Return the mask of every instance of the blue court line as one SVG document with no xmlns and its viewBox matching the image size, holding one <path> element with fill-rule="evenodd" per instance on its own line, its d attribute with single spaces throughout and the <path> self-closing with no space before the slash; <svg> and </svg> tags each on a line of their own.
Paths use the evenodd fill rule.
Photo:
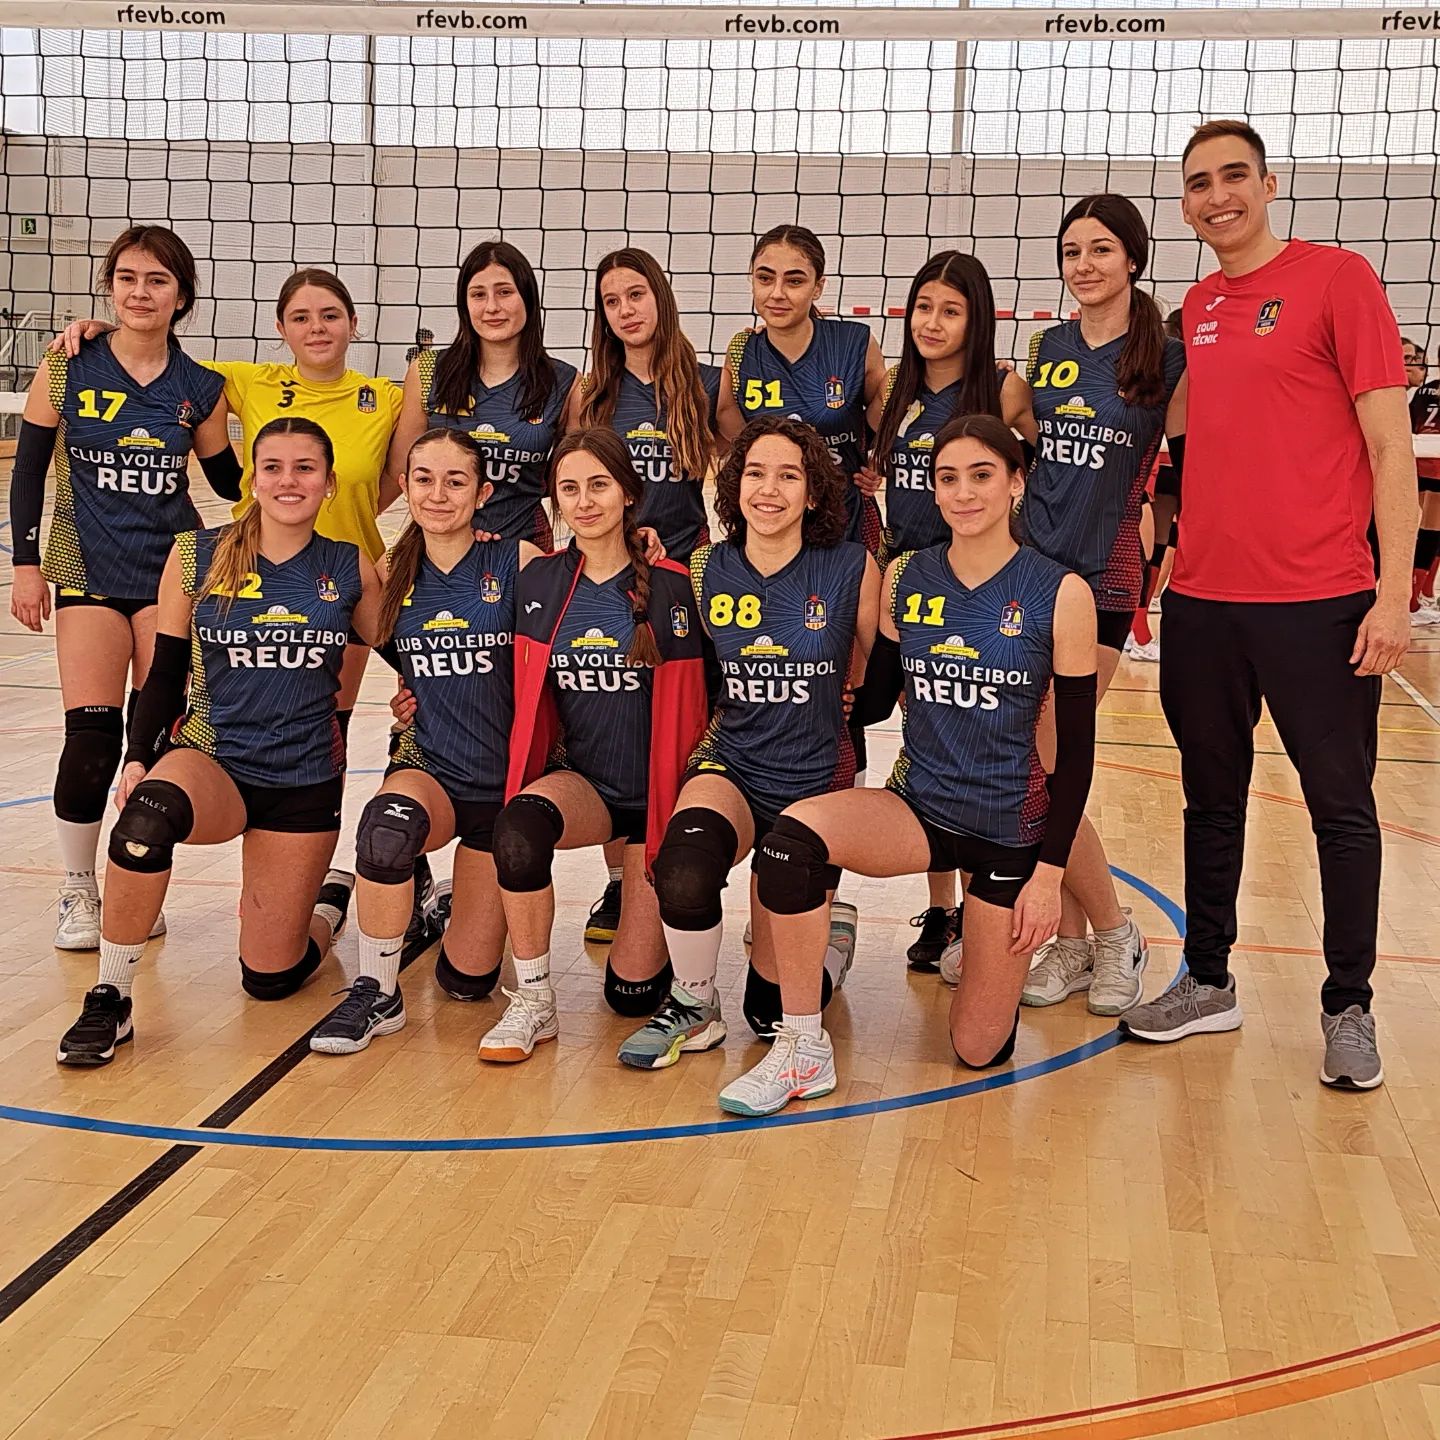
<svg viewBox="0 0 1440 1440">
<path fill-rule="evenodd" d="M 319 1151 L 404 1153 L 521 1151 L 572 1148 L 703 1137 L 819 1123 L 898 1112 L 1009 1087 L 1058 1072 L 1108 1052 L 1123 1042 L 1118 1028 L 1064 1052 L 1020 1068 L 922 1092 L 822 1109 L 809 1108 L 763 1118 L 730 1118 L 700 1123 L 549 1135 L 433 1138 L 378 1138 L 297 1136 L 138 1124 L 0 1104 L 0 1119 L 48 1127 L 179 1143 Z M 1185 932 L 1185 914 L 1173 900 L 1140 878 L 1112 866 L 1114 876 L 1155 904 L 1166 916 L 1182 939 Z"/>
</svg>

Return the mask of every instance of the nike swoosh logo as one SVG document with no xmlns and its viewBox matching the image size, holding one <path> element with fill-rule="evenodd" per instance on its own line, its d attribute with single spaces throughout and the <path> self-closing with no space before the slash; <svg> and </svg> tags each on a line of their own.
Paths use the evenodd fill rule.
<svg viewBox="0 0 1440 1440">
<path fill-rule="evenodd" d="M 532 613 L 542 607 L 542 602 L 528 602 L 525 608 L 527 614 Z"/>
<path fill-rule="evenodd" d="M 1019 880 L 1023 877 L 1017 876 L 1004 876 L 996 874 L 992 872 L 989 878 L 993 881 L 1000 882 L 1006 882 Z"/>
<path fill-rule="evenodd" d="M 703 832 L 703 827 L 685 828 L 682 833 L 689 835 L 701 833 Z"/>
<path fill-rule="evenodd" d="M 1224 295 L 1217 297 L 1205 306 L 1207 313 L 1212 311 L 1226 299 Z"/>
</svg>

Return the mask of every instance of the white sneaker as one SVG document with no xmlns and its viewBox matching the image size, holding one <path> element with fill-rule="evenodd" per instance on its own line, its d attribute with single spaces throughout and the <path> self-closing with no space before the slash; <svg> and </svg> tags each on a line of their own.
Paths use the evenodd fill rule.
<svg viewBox="0 0 1440 1440">
<path fill-rule="evenodd" d="M 1089 989 L 1092 981 L 1093 955 L 1090 939 L 1058 936 L 1036 950 L 1036 960 L 1028 974 L 1021 996 L 1021 1004 L 1040 1007 L 1059 1003 L 1073 994 Z"/>
<path fill-rule="evenodd" d="M 159 938 L 167 934 L 168 926 L 163 909 L 157 916 L 147 938 L 152 939 Z"/>
<path fill-rule="evenodd" d="M 939 973 L 942 983 L 952 988 L 957 987 L 963 965 L 963 939 L 952 942 L 943 952 L 939 964 Z"/>
<path fill-rule="evenodd" d="M 817 1098 L 831 1093 L 837 1086 L 833 1047 L 828 1033 L 822 1031 L 818 1038 L 806 1035 L 789 1027 L 782 1021 L 775 1025 L 773 1046 L 758 1065 L 721 1090 L 718 1102 L 721 1109 L 733 1114 L 756 1117 L 778 1113 L 793 1099 Z"/>
<path fill-rule="evenodd" d="M 58 921 L 53 943 L 54 948 L 67 951 L 98 950 L 100 942 L 100 901 L 98 896 L 86 890 L 62 887 L 59 894 Z"/>
<path fill-rule="evenodd" d="M 1440 625 L 1440 610 L 1423 606 L 1410 614 L 1410 622 L 1413 627 L 1420 627 Z"/>
<path fill-rule="evenodd" d="M 1122 655 L 1129 655 L 1136 647 L 1136 643 L 1133 633 L 1127 633 L 1122 648 Z"/>
<path fill-rule="evenodd" d="M 1091 1013 L 1107 1016 L 1119 1015 L 1139 1004 L 1143 993 L 1143 977 L 1148 961 L 1148 942 L 1125 910 L 1126 926 L 1124 931 L 1111 941 L 1096 935 L 1092 938 L 1093 972 L 1087 1002 Z"/>
<path fill-rule="evenodd" d="M 524 992 L 515 992 L 502 987 L 502 992 L 511 1002 L 495 1026 L 482 1037 L 478 1050 L 480 1060 L 499 1063 L 516 1063 L 530 1058 L 536 1044 L 555 1040 L 558 1034 L 558 1018 L 553 989 L 547 989 L 534 997 Z"/>
<path fill-rule="evenodd" d="M 826 959 L 826 969 L 831 973 L 833 992 L 838 992 L 842 987 L 854 960 L 858 922 L 858 908 L 845 902 L 834 901 L 831 907 L 830 931 Z"/>
<path fill-rule="evenodd" d="M 1131 646 L 1127 653 L 1132 660 L 1151 663 L 1158 663 L 1160 659 L 1160 650 L 1158 640 L 1154 639 L 1143 645 L 1136 644 Z"/>
</svg>

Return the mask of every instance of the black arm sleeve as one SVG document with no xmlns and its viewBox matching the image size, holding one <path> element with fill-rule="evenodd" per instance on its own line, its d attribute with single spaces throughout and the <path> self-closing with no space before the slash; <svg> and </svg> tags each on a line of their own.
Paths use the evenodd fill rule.
<svg viewBox="0 0 1440 1440">
<path fill-rule="evenodd" d="M 1184 457 L 1185 451 L 1185 435 L 1170 438 L 1167 442 L 1171 468 L 1173 472 L 1177 516 L 1182 506 Z"/>
<path fill-rule="evenodd" d="M 903 674 L 899 641 L 877 632 L 868 660 L 864 682 L 856 697 L 853 714 L 857 723 L 864 726 L 880 723 L 892 714 L 903 688 Z"/>
<path fill-rule="evenodd" d="M 1097 678 L 1093 673 L 1083 676 L 1055 676 L 1053 684 L 1057 746 L 1055 770 L 1049 781 L 1049 809 L 1038 861 L 1064 868 L 1083 814 L 1093 776 L 1096 728 Z"/>
<path fill-rule="evenodd" d="M 37 566 L 41 563 L 39 535 L 45 492 L 45 479 L 53 454 L 58 432 L 57 428 L 44 426 L 22 419 L 14 460 L 10 496 L 10 510 L 14 565 Z"/>
<path fill-rule="evenodd" d="M 207 481 L 214 492 L 225 500 L 238 501 L 242 495 L 241 483 L 243 470 L 231 446 L 226 445 L 223 449 L 208 457 L 200 457 L 200 465 Z"/>
<path fill-rule="evenodd" d="M 128 739 L 125 763 L 138 762 L 148 769 L 163 752 L 175 722 L 184 710 L 185 688 L 190 666 L 190 640 L 159 632 L 156 636 L 154 655 L 145 684 L 139 695 Z"/>
</svg>

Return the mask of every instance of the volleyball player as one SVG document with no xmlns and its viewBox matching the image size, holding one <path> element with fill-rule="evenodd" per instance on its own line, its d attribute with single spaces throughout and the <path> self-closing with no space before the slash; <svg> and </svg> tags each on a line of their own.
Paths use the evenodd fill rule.
<svg viewBox="0 0 1440 1440">
<path fill-rule="evenodd" d="M 888 370 L 884 389 L 870 403 L 870 422 L 876 438 L 869 473 L 874 484 L 886 484 L 885 557 L 943 542 L 950 532 L 935 502 L 932 472 L 934 437 L 947 421 L 963 414 L 982 413 L 999 416 L 1033 446 L 1037 436 L 1027 383 L 1017 372 L 997 369 L 995 351 L 995 304 L 989 276 L 980 260 L 953 250 L 933 255 L 914 276 L 906 302 L 900 362 Z M 929 905 L 911 924 L 921 932 L 906 954 L 910 967 L 921 971 L 936 971 L 943 951 L 960 938 L 964 927 L 953 873 L 928 875 Z"/>
<path fill-rule="evenodd" d="M 1411 625 L 1419 627 L 1440 624 L 1440 610 L 1435 606 L 1434 583 L 1440 547 L 1440 454 L 1417 454 L 1416 465 L 1420 494 L 1421 516 L 1415 549 L 1410 602 Z M 1429 367 L 1425 351 L 1415 341 L 1403 340 L 1407 382 L 1414 382 L 1409 407 L 1412 434 L 1429 438 L 1428 443 L 1435 444 L 1434 437 L 1440 436 L 1440 385 L 1426 380 Z"/>
<path fill-rule="evenodd" d="M 506 926 L 492 858 L 493 829 L 503 799 L 514 704 L 513 647 L 516 585 L 521 567 L 540 551 L 524 540 L 476 541 L 472 520 L 492 490 L 480 477 L 485 462 L 477 444 L 463 431 L 436 427 L 412 445 L 401 481 L 411 518 L 388 556 L 375 638 L 396 665 L 415 704 L 414 718 L 400 736 L 379 791 L 362 812 L 356 843 L 359 968 L 346 998 L 310 1038 L 313 1051 L 344 1055 L 367 1048 L 372 1037 L 402 1029 L 406 1017 L 398 978 L 407 925 L 412 912 L 415 860 L 457 839 L 450 916 L 436 965 L 436 981 L 453 999 L 479 1000 L 491 993 L 498 977 Z"/>
<path fill-rule="evenodd" d="M 372 634 L 380 587 L 368 560 L 354 545 L 317 536 L 315 519 L 335 488 L 333 449 L 323 429 L 299 417 L 273 420 L 257 436 L 253 458 L 255 503 L 237 522 L 177 535 L 160 583 L 154 658 L 137 709 L 116 802 L 121 812 L 110 833 L 97 985 L 88 992 L 81 1015 L 61 1039 L 57 1060 L 66 1065 L 103 1066 L 133 1034 L 131 987 L 135 968 L 168 888 L 176 844 L 212 845 L 243 836 L 240 941 L 242 987 L 256 1000 L 278 1000 L 294 994 L 318 967 L 345 915 L 349 886 L 323 884 L 339 831 L 345 753 L 334 705 L 350 630 Z M 173 749 L 164 748 L 183 713 Z"/>
<path fill-rule="evenodd" d="M 53 791 L 63 879 L 54 945 L 63 950 L 94 950 L 100 942 L 100 905 L 95 864 L 106 797 L 120 761 L 125 728 L 127 671 L 132 685 L 128 714 L 152 664 L 159 580 L 175 535 L 200 523 L 188 488 L 187 463 L 193 449 L 218 493 L 236 495 L 240 468 L 228 443 L 221 380 L 185 355 L 173 332 L 197 301 L 196 265 L 184 240 L 163 226 L 134 226 L 119 234 L 101 263 L 98 282 L 114 306 L 119 328 L 80 347 L 76 356 L 46 353 L 29 389 L 15 456 L 10 501 L 14 553 L 11 614 L 35 633 L 51 615 L 50 581 L 55 585 L 56 647 L 65 715 L 65 735 Z M 46 475 L 53 455 L 56 468 L 55 504 L 43 567 L 38 544 Z M 164 933 L 164 919 L 156 910 L 154 934 Z"/>
<path fill-rule="evenodd" d="M 702 486 L 715 454 L 715 417 L 720 378 L 720 368 L 698 362 L 693 346 L 684 334 L 671 284 L 654 258 L 643 249 L 627 248 L 608 253 L 596 267 L 589 372 L 571 393 L 566 429 L 609 424 L 625 442 L 635 467 L 646 484 L 636 523 L 654 528 L 668 556 L 684 565 L 695 548 L 710 539 Z M 604 945 L 612 942 L 621 916 L 623 843 L 604 847 L 609 876 L 603 895 L 591 908 L 585 941 Z"/>
<path fill-rule="evenodd" d="M 1097 690 L 1102 697 L 1115 673 L 1141 594 L 1145 564 L 1140 529 L 1144 488 L 1165 434 L 1177 474 L 1183 462 L 1185 351 L 1166 335 L 1157 304 L 1139 285 L 1149 257 L 1149 235 L 1138 209 L 1124 196 L 1096 193 L 1070 207 L 1057 232 L 1057 261 L 1065 284 L 1079 306 L 1079 318 L 1037 333 L 1030 344 L 1030 378 L 1040 439 L 1021 515 L 1026 543 L 1085 578 L 1094 592 L 1098 615 Z M 1120 906 L 1101 841 L 1089 819 L 1081 819 L 1065 881 L 1065 909 L 1059 932 L 1026 981 L 1023 998 L 1027 1005 L 1048 1006 L 1083 990 L 1095 1014 L 1116 1016 L 1140 1000 L 1149 947 L 1139 929 Z M 1049 764 L 1053 751 L 1053 729 L 1046 715 L 1040 727 L 1041 757 Z"/>
<path fill-rule="evenodd" d="M 1004 1063 L 1014 1053 L 1020 993 L 1032 952 L 1059 923 L 1061 880 L 1092 775 L 1095 725 L 1095 604 L 1084 581 L 1012 537 L 1011 510 L 1025 487 L 1021 442 L 994 416 L 967 416 L 948 422 L 937 436 L 933 467 L 937 502 L 951 528 L 950 542 L 901 556 L 886 568 L 878 636 L 866 687 L 892 694 L 904 678 L 903 746 L 886 789 L 834 792 L 791 805 L 761 844 L 756 865 L 758 900 L 769 912 L 784 1008 L 769 1055 L 720 1093 L 721 1108 L 744 1115 L 774 1114 L 792 1099 L 827 1095 L 837 1084 L 832 1044 L 821 1026 L 820 995 L 828 890 L 838 867 L 880 877 L 959 869 L 965 878 L 967 920 L 963 966 L 950 1012 L 950 1035 L 959 1063 L 976 1070 Z M 1048 785 L 1037 751 L 1037 718 L 1052 682 L 1059 740 L 1056 766 Z"/>
<path fill-rule="evenodd" d="M 672 561 L 650 564 L 633 518 L 645 488 L 620 437 L 609 426 L 572 431 L 557 444 L 551 468 L 552 499 L 576 538 L 563 553 L 536 559 L 524 569 L 517 589 L 515 721 L 510 741 L 507 804 L 495 824 L 493 850 L 519 984 L 503 1017 L 480 1041 L 481 1060 L 519 1062 L 559 1032 L 549 961 L 555 907 L 552 874 L 554 852 L 625 839 L 622 919 L 607 963 L 604 995 L 616 1013 L 636 1017 L 652 1013 L 669 991 L 670 973 L 654 896 L 646 877 L 675 802 L 685 764 L 703 730 L 708 713 L 699 626 L 688 574 Z"/>
<path fill-rule="evenodd" d="M 675 1064 L 682 1052 L 707 1050 L 723 1042 L 727 1032 L 716 992 L 716 973 L 722 937 L 721 895 L 730 873 L 793 801 L 853 782 L 854 756 L 845 722 L 844 695 L 856 688 L 875 635 L 880 574 L 862 546 L 844 541 L 846 481 L 813 428 L 773 416 L 751 422 L 736 440 L 717 479 L 716 509 L 728 538 L 694 552 L 690 574 L 701 622 L 717 653 L 721 676 L 718 702 L 702 741 L 692 757 L 654 867 L 656 896 L 674 976 L 669 996 L 650 1021 L 622 1045 L 618 1058 L 634 1068 L 656 1069 Z M 754 946 L 744 1009 L 758 1033 L 768 1036 L 780 1014 L 775 959 L 766 915 L 754 908 Z M 826 996 L 841 973 L 827 974 Z"/>
<path fill-rule="evenodd" d="M 1244 121 L 1215 121 L 1196 129 L 1182 155 L 1182 214 L 1220 261 L 1220 270 L 1189 290 L 1183 307 L 1190 382 L 1189 460 L 1175 565 L 1165 600 L 1160 685 L 1162 705 L 1180 751 L 1185 805 L 1186 973 L 1166 994 L 1125 1014 L 1121 1025 L 1133 1036 L 1161 1041 L 1238 1028 L 1244 1020 L 1227 960 L 1234 942 L 1254 732 L 1263 698 L 1296 770 L 1317 840 L 1328 976 L 1321 989 L 1322 1083 L 1370 1090 L 1384 1081 L 1371 1004 L 1378 921 L 1381 839 L 1373 792 L 1382 675 L 1401 660 L 1409 644 L 1408 600 L 1416 532 L 1416 479 L 1398 326 L 1374 270 L 1354 251 L 1275 237 L 1267 213 L 1278 189 L 1260 136 Z M 1373 513 L 1380 549 L 1379 591 L 1365 529 Z"/>
<path fill-rule="evenodd" d="M 531 263 L 514 245 L 490 239 L 475 246 L 463 260 L 456 286 L 457 331 L 454 341 L 442 351 L 423 350 L 407 369 L 402 412 L 395 439 L 396 454 L 407 454 L 416 437 L 432 426 L 461 429 L 475 438 L 485 458 L 484 481 L 495 488 L 485 510 L 485 527 L 500 538 L 529 540 L 548 552 L 553 543 L 550 523 L 543 508 L 547 468 L 577 374 L 575 367 L 546 353 L 539 288 Z"/>
</svg>

